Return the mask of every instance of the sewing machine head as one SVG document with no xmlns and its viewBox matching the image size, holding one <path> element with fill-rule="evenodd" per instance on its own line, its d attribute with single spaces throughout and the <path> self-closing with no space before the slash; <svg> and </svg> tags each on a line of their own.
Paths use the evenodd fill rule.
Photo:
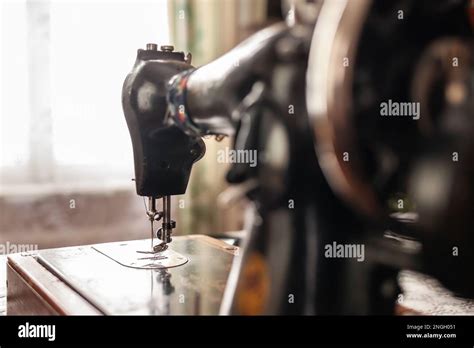
<svg viewBox="0 0 474 348">
<path fill-rule="evenodd" d="M 190 64 L 191 56 L 185 56 L 183 52 L 173 52 L 173 46 L 161 46 L 159 51 L 156 44 L 148 44 L 146 50 L 139 49 L 134 67 L 124 82 L 122 98 L 123 109 L 132 140 L 135 168 L 135 179 L 137 195 L 148 197 L 147 215 L 151 223 L 152 240 L 155 233 L 153 229 L 153 222 L 162 219 L 162 226 L 156 233 L 162 243 L 154 247 L 157 252 L 166 249 L 166 243 L 171 242 L 171 233 L 176 223 L 170 219 L 170 196 L 185 193 L 193 163 L 200 159 L 205 154 L 205 145 L 201 138 L 192 138 L 186 135 L 177 127 L 168 123 L 166 93 L 169 79 L 178 73 L 192 68 Z M 158 198 L 163 198 L 163 212 L 156 211 L 156 202 Z"/>
</svg>

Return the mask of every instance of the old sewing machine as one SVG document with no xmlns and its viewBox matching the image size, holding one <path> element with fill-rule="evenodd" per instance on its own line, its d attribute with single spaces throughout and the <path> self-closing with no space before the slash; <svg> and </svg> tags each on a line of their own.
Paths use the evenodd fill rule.
<svg viewBox="0 0 474 348">
<path fill-rule="evenodd" d="M 400 293 L 399 273 L 405 269 L 429 274 L 459 296 L 474 297 L 474 283 L 471 272 L 474 259 L 473 209 L 474 203 L 473 41 L 467 1 L 408 1 L 332 1 L 288 1 L 289 19 L 259 32 L 222 57 L 197 69 L 191 66 L 191 57 L 168 46 L 149 44 L 138 52 L 136 63 L 124 83 L 122 103 L 134 149 L 136 194 L 147 198 L 147 214 L 151 227 L 150 240 L 40 251 L 34 255 L 14 255 L 9 258 L 9 312 L 19 313 L 192 314 L 394 314 Z M 171 237 L 175 224 L 170 215 L 171 196 L 185 193 L 192 165 L 206 154 L 202 136 L 233 136 L 236 150 L 258 151 L 257 166 L 234 163 L 226 177 L 250 202 L 246 222 L 247 237 L 236 257 L 236 248 L 204 236 Z M 360 252 L 357 258 L 343 254 L 348 250 Z"/>
</svg>

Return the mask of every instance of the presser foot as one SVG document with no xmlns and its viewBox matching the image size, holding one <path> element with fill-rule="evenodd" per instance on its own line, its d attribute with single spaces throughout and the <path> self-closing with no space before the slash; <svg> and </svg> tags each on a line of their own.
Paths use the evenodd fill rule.
<svg viewBox="0 0 474 348">
<path fill-rule="evenodd" d="M 172 240 L 171 235 L 173 230 L 176 226 L 176 222 L 173 220 L 171 220 L 171 200 L 170 196 L 163 196 L 163 211 L 159 212 L 156 207 L 156 199 L 153 197 L 148 197 L 148 207 L 144 200 L 146 214 L 150 222 L 151 242 L 151 251 L 158 252 L 164 251 L 169 247 L 167 246 Z M 155 233 L 154 228 L 154 221 L 164 220 L 162 222 L 162 227 L 156 231 L 156 236 L 161 242 L 155 246 L 154 244 Z"/>
<path fill-rule="evenodd" d="M 168 244 L 163 241 L 162 242 L 158 244 L 153 246 L 153 252 L 155 253 L 159 253 L 164 251 L 168 249 Z"/>
</svg>

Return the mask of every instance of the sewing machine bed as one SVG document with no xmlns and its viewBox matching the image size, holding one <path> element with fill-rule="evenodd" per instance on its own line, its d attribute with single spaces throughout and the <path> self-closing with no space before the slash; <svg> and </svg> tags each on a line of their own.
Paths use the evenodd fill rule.
<svg viewBox="0 0 474 348">
<path fill-rule="evenodd" d="M 8 294 L 7 311 L 8 315 L 32 315 L 53 314 L 76 315 L 83 314 L 130 315 L 207 315 L 218 314 L 234 255 L 238 252 L 238 248 L 213 238 L 201 235 L 173 237 L 170 248 L 187 258 L 189 262 L 177 267 L 151 270 L 126 267 L 99 252 L 92 245 L 42 250 L 32 254 L 16 254 L 8 256 Z M 125 242 L 100 244 L 108 246 Z M 133 241 L 128 243 L 141 243 L 144 241 Z"/>
</svg>

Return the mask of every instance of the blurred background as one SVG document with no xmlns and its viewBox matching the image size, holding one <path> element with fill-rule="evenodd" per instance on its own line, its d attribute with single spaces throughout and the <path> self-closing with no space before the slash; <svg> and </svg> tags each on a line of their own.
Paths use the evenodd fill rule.
<svg viewBox="0 0 474 348">
<path fill-rule="evenodd" d="M 1 2 L 0 109 L 0 244 L 34 244 L 41 248 L 86 244 L 99 242 L 148 238 L 149 233 L 143 200 L 135 194 L 132 147 L 121 105 L 122 83 L 134 64 L 137 48 L 143 48 L 149 42 L 174 45 L 176 49 L 192 53 L 194 66 L 205 64 L 228 50 L 255 31 L 281 18 L 280 1 L 252 0 L 78 0 L 74 1 L 62 0 L 8 0 Z M 230 138 L 218 143 L 213 139 L 205 139 L 208 150 L 204 159 L 194 166 L 191 181 L 185 196 L 173 198 L 174 210 L 173 217 L 177 222 L 176 234 L 190 234 L 199 233 L 216 235 L 242 229 L 242 206 L 222 207 L 217 197 L 226 187 L 224 178 L 227 166 L 216 162 L 216 151 L 231 144 Z"/>
</svg>

